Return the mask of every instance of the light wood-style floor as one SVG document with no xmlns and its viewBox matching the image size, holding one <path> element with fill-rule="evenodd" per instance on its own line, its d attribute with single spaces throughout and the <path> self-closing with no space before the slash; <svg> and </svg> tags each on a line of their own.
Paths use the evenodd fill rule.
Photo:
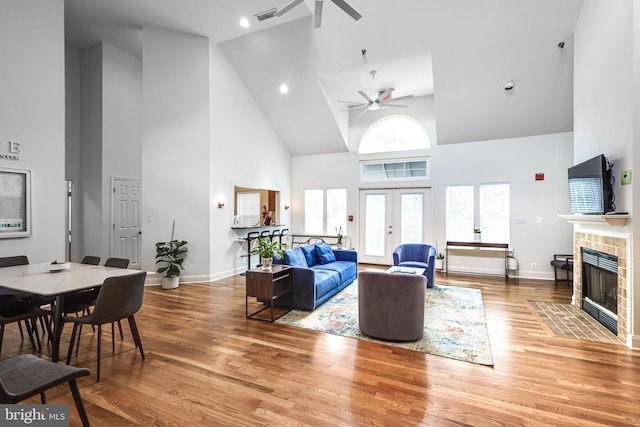
<svg viewBox="0 0 640 427">
<path fill-rule="evenodd" d="M 522 280 L 505 283 L 504 279 L 461 275 L 437 276 L 438 284 L 482 289 L 495 367 L 487 367 L 343 337 L 245 319 L 244 277 L 238 276 L 210 283 L 182 285 L 177 290 L 164 291 L 156 286 L 146 288 L 144 305 L 137 319 L 147 359 L 143 362 L 134 347 L 125 321 L 125 341 L 117 340 L 115 356 L 110 353 L 110 336 L 106 332 L 101 383 L 95 383 L 95 375 L 80 380 L 80 389 L 93 426 L 210 426 L 301 425 L 326 426 L 348 425 L 386 426 L 519 426 L 640 426 L 640 354 L 621 346 L 553 337 L 529 305 L 528 300 L 569 302 L 571 292 L 564 282 Z M 79 356 L 71 363 L 95 370 L 96 353 L 95 334 L 85 328 Z M 8 326 L 2 356 L 31 351 L 30 345 L 20 342 L 16 327 Z M 68 388 L 61 386 L 47 395 L 49 403 L 70 403 L 71 426 L 80 425 Z M 65 329 L 62 346 L 68 343 L 69 327 Z"/>
</svg>

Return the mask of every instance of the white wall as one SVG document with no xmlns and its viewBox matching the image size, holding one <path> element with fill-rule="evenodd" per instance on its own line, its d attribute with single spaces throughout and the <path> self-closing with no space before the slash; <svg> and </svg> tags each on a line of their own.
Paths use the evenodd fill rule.
<svg viewBox="0 0 640 427">
<path fill-rule="evenodd" d="M 633 2 L 628 0 L 611 2 L 589 0 L 584 3 L 575 31 L 574 103 L 575 163 L 579 163 L 600 154 L 605 154 L 614 164 L 616 204 L 618 211 L 631 211 L 632 186 L 620 186 L 620 172 L 632 168 L 633 148 L 632 141 L 634 132 L 633 123 L 633 82 L 634 78 L 632 33 L 633 29 Z"/>
<path fill-rule="evenodd" d="M 73 182 L 73 189 L 74 195 L 79 194 L 78 187 L 80 180 L 80 169 L 81 135 L 80 127 L 81 105 L 80 81 L 81 77 L 80 66 L 80 51 L 67 45 L 65 48 L 65 102 L 66 106 L 65 113 L 66 122 L 65 127 L 65 178 Z M 68 256 L 69 260 L 77 260 L 81 259 L 80 244 L 76 242 L 76 233 L 79 229 L 79 206 L 77 198 L 75 196 L 71 212 L 72 229 L 74 232 L 72 237 L 71 252 Z"/>
<path fill-rule="evenodd" d="M 614 162 L 616 203 L 618 211 L 627 211 L 632 215 L 632 219 L 626 226 L 607 231 L 632 235 L 640 233 L 640 222 L 633 220 L 634 212 L 640 211 L 640 191 L 632 185 L 620 186 L 620 174 L 623 169 L 640 169 L 640 158 L 634 149 L 640 142 L 640 1 L 632 0 L 609 2 L 594 0 L 585 0 L 575 29 L 575 74 L 574 81 L 575 157 L 576 163 L 603 152 Z M 632 249 L 629 264 L 633 267 L 627 270 L 632 287 L 628 296 L 630 319 L 627 342 L 635 348 L 640 348 L 640 286 L 635 279 L 635 273 L 640 267 L 640 257 L 635 256 L 640 250 L 640 239 L 632 239 Z"/>
<path fill-rule="evenodd" d="M 62 0 L 34 0 L 29 2 L 13 1 L 0 2 L 0 56 L 2 63 L 0 70 L 0 93 L 2 97 L 0 104 L 0 152 L 7 153 L 8 148 L 7 141 L 12 141 L 20 144 L 20 161 L 0 160 L 0 167 L 32 170 L 32 237 L 0 240 L 0 256 L 27 255 L 32 263 L 64 258 L 65 250 L 65 185 L 65 155 L 64 30 L 64 6 Z"/>
<path fill-rule="evenodd" d="M 142 64 L 141 59 L 103 42 L 102 47 L 102 162 L 101 188 L 102 192 L 102 249 L 100 253 L 105 260 L 107 256 L 116 256 L 111 247 L 111 213 L 112 205 L 111 177 L 141 178 L 142 172 Z"/>
<path fill-rule="evenodd" d="M 234 185 L 280 191 L 280 210 L 277 216 L 280 223 L 288 225 L 290 220 L 289 214 L 290 210 L 284 210 L 282 206 L 284 201 L 290 199 L 290 187 L 291 169 L 290 156 L 280 139 L 220 48 L 211 42 L 210 51 L 210 92 L 211 149 L 210 153 L 211 175 L 211 211 L 210 268 L 213 279 L 243 271 L 246 266 L 246 259 L 240 256 L 246 253 L 246 247 L 236 239 L 239 235 L 230 229 L 232 223 L 234 208 Z M 225 207 L 220 210 L 217 206 L 217 199 L 225 200 Z"/>
<path fill-rule="evenodd" d="M 436 146 L 424 153 L 431 156 L 431 179 L 416 183 L 396 183 L 397 187 L 422 185 L 433 189 L 433 218 L 434 241 L 443 252 L 445 244 L 445 186 L 449 184 L 474 184 L 490 182 L 509 182 L 511 191 L 511 245 L 520 263 L 520 273 L 521 277 L 552 278 L 554 273 L 549 264 L 555 253 L 572 253 L 572 227 L 556 216 L 568 212 L 568 191 L 566 170 L 573 162 L 572 141 L 572 132 L 501 140 Z M 355 215 L 355 221 L 349 224 L 347 233 L 357 247 L 358 218 L 358 188 L 375 186 L 375 184 L 360 185 L 359 180 L 359 156 L 355 154 L 335 154 L 331 155 L 294 157 L 292 161 L 292 199 L 293 213 L 292 224 L 294 233 L 302 233 L 304 229 L 304 190 L 308 188 L 325 188 L 346 187 L 348 191 L 348 214 Z M 545 181 L 535 181 L 535 173 L 545 173 Z M 516 224 L 516 218 L 524 218 L 525 224 Z M 537 268 L 532 271 L 530 263 L 536 263 Z"/>
<path fill-rule="evenodd" d="M 143 141 L 142 150 L 143 238 L 142 269 L 155 271 L 155 242 L 168 241 L 171 237 L 172 220 L 176 221 L 176 239 L 188 240 L 190 249 L 184 264 L 189 268 L 181 280 L 207 280 L 209 276 L 210 254 L 210 184 L 211 168 L 210 164 L 209 57 L 209 40 L 201 37 L 148 27 L 143 28 L 143 89 L 142 93 L 143 117 Z"/>
</svg>

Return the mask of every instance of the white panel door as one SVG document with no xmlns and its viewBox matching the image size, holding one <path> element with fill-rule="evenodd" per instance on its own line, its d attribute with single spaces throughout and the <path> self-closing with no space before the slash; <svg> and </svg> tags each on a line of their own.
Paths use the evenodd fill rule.
<svg viewBox="0 0 640 427">
<path fill-rule="evenodd" d="M 391 265 L 393 261 L 392 256 L 394 248 L 403 243 L 431 243 L 432 236 L 431 223 L 431 190 L 427 188 L 411 188 L 407 189 L 388 189 L 360 190 L 360 224 L 359 257 L 360 262 L 366 263 Z"/>
<path fill-rule="evenodd" d="M 140 269 L 141 245 L 142 232 L 141 227 L 141 184 L 140 180 L 125 178 L 112 178 L 112 234 L 111 257 L 126 258 L 130 260 L 129 268 L 134 269 Z"/>
</svg>

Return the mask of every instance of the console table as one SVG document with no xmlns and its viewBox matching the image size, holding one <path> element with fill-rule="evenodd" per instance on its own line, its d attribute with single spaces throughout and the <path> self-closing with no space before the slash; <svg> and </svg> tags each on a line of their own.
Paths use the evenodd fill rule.
<svg viewBox="0 0 640 427">
<path fill-rule="evenodd" d="M 445 271 L 445 274 L 449 272 L 448 264 L 449 258 L 449 247 L 472 248 L 485 248 L 504 249 L 505 278 L 508 279 L 508 263 L 509 243 L 496 243 L 474 242 L 447 241 L 446 244 Z"/>
<path fill-rule="evenodd" d="M 274 306 L 278 298 L 291 292 L 292 288 L 291 267 L 284 265 L 273 265 L 270 270 L 263 270 L 260 268 L 248 270 L 246 276 L 246 296 L 245 300 L 246 318 L 250 319 L 267 320 L 272 322 L 283 315 L 289 312 L 292 308 L 291 304 L 281 313 L 276 317 L 274 317 Z M 249 313 L 249 297 L 254 297 L 266 305 L 253 313 Z M 257 315 L 270 308 L 270 317 L 265 319 L 257 316 Z"/>
</svg>

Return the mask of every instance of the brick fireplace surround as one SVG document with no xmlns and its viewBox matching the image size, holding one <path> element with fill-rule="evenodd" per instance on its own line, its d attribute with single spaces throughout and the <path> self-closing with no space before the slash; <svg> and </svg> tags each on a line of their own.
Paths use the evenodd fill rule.
<svg viewBox="0 0 640 427">
<path fill-rule="evenodd" d="M 573 292 L 572 303 L 581 308 L 582 300 L 582 247 L 588 248 L 618 257 L 618 282 L 617 303 L 618 341 L 623 344 L 626 344 L 628 329 L 629 316 L 628 309 L 628 290 L 629 284 L 627 271 L 628 261 L 628 239 L 624 237 L 597 234 L 582 230 L 574 232 L 574 269 Z"/>
</svg>

